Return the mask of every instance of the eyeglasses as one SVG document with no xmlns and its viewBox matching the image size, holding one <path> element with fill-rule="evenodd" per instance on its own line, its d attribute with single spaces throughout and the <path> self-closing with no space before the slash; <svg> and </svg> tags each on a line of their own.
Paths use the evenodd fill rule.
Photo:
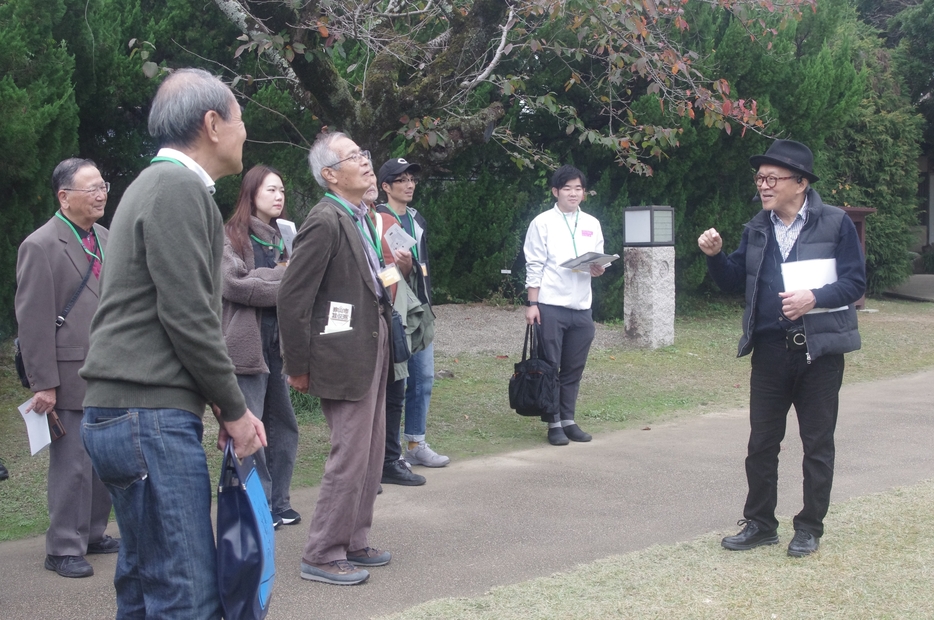
<svg viewBox="0 0 934 620">
<path fill-rule="evenodd" d="M 753 178 L 757 187 L 764 184 L 770 189 L 774 188 L 778 181 L 798 178 L 797 175 L 778 177 L 773 175 L 765 176 L 756 174 Z"/>
<path fill-rule="evenodd" d="M 401 183 L 405 184 L 407 183 L 411 183 L 416 186 L 419 182 L 419 180 L 413 177 L 400 177 L 390 182 L 393 184 L 397 183 Z"/>
<path fill-rule="evenodd" d="M 92 194 L 101 193 L 108 194 L 110 190 L 111 186 L 109 182 L 106 182 L 101 185 L 95 186 L 87 189 L 67 188 L 60 188 L 66 191 L 73 191 L 87 193 Z"/>
<path fill-rule="evenodd" d="M 367 150 L 363 150 L 354 153 L 347 157 L 325 167 L 332 168 L 346 161 L 351 160 L 358 164 L 362 163 L 364 161 L 370 161 L 370 152 Z"/>
</svg>

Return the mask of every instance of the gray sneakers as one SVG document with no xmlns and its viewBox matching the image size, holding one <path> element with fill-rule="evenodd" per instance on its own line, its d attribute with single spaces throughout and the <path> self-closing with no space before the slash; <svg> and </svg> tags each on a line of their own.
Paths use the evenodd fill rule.
<svg viewBox="0 0 934 620">
<path fill-rule="evenodd" d="M 391 552 L 369 547 L 367 547 L 356 552 L 348 552 L 347 557 L 347 561 L 354 566 L 363 567 L 370 567 L 383 566 L 389 564 L 391 560 Z"/>
<path fill-rule="evenodd" d="M 337 560 L 322 564 L 315 564 L 301 563 L 301 575 L 303 579 L 321 582 L 334 585 L 356 585 L 365 582 L 369 576 L 369 572 L 363 569 L 359 569 L 346 560 Z"/>
<path fill-rule="evenodd" d="M 404 457 L 407 462 L 413 465 L 420 465 L 428 467 L 444 467 L 450 463 L 450 458 L 446 456 L 440 455 L 433 451 L 428 444 L 422 441 L 413 449 L 407 449 Z"/>
</svg>

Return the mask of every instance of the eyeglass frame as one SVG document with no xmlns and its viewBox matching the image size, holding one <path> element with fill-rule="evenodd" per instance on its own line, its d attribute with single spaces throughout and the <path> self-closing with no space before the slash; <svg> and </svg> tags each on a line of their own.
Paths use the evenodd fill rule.
<svg viewBox="0 0 934 620">
<path fill-rule="evenodd" d="M 99 185 L 92 188 L 84 189 L 62 187 L 60 190 L 69 191 L 73 191 L 87 193 L 97 193 L 101 191 L 106 195 L 109 194 L 112 185 L 108 182 L 104 182 L 103 187 Z"/>
<path fill-rule="evenodd" d="M 366 150 L 361 150 L 345 158 L 331 164 L 324 166 L 324 168 L 333 168 L 348 160 L 354 160 L 355 162 L 359 162 L 361 157 L 364 157 L 367 161 L 371 161 L 371 156 L 370 151 Z"/>
<path fill-rule="evenodd" d="M 779 177 L 774 175 L 761 175 L 757 172 L 753 177 L 754 184 L 759 188 L 761 179 L 761 185 L 765 185 L 769 189 L 774 189 L 778 182 L 778 181 L 792 179 L 798 179 L 798 183 L 803 177 L 800 175 L 795 175 Z M 774 179 L 774 181 L 770 183 L 768 179 Z"/>
<path fill-rule="evenodd" d="M 409 177 L 405 178 L 401 176 L 397 177 L 388 183 L 393 184 L 399 182 L 405 183 L 410 182 L 417 186 L 419 184 L 419 180 L 417 177 L 410 175 Z"/>
</svg>

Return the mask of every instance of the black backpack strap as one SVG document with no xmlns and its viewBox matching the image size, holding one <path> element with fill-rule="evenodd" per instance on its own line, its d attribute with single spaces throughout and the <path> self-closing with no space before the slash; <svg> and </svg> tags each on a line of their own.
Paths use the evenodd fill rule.
<svg viewBox="0 0 934 620">
<path fill-rule="evenodd" d="M 56 319 L 56 328 L 61 327 L 64 323 L 67 316 L 70 312 L 86 285 L 93 270 L 94 263 L 94 259 L 89 262 L 88 269 L 81 283 L 60 315 Z"/>
</svg>

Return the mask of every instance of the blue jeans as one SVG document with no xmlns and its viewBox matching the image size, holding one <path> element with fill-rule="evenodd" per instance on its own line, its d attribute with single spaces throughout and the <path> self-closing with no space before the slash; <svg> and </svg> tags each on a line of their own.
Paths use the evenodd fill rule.
<svg viewBox="0 0 934 620">
<path fill-rule="evenodd" d="M 205 453 L 201 443 L 203 432 L 202 420 L 191 412 L 175 409 L 121 409 L 86 407 L 81 434 L 95 469 L 111 494 L 122 539 L 114 580 L 118 605 L 117 618 L 200 619 L 221 618 L 216 572 L 216 554 L 211 517 L 212 490 Z"/>
<path fill-rule="evenodd" d="M 433 342 L 425 349 L 411 356 L 408 362 L 409 376 L 406 380 L 404 437 L 405 441 L 418 442 L 425 440 L 427 417 L 434 380 L 434 357 Z"/>
</svg>

